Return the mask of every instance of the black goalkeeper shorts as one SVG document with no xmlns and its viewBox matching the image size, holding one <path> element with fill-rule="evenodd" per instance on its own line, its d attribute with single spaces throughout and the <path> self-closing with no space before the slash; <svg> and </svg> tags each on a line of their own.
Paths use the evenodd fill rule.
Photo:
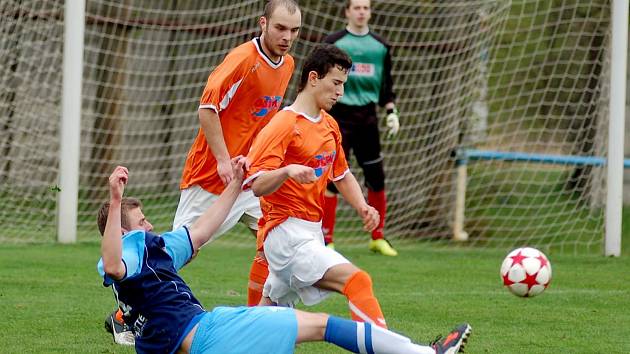
<svg viewBox="0 0 630 354">
<path fill-rule="evenodd" d="M 338 103 L 333 106 L 329 113 L 335 118 L 338 123 L 342 136 L 342 145 L 347 159 L 350 159 L 350 152 L 354 153 L 358 163 L 362 168 L 366 165 L 377 163 L 382 161 L 379 131 L 376 107 L 375 103 L 364 106 L 350 106 Z"/>
</svg>

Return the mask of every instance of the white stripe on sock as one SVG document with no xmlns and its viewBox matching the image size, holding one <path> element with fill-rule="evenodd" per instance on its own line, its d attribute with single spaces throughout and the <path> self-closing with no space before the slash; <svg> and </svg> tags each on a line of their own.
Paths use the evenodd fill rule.
<svg viewBox="0 0 630 354">
<path fill-rule="evenodd" d="M 357 345 L 360 353 L 366 354 L 367 352 L 366 346 L 365 343 L 365 335 L 366 335 L 365 331 L 365 327 L 364 323 L 357 322 Z"/>
<path fill-rule="evenodd" d="M 357 307 L 352 303 L 353 302 L 348 301 L 348 305 L 350 309 L 350 311 L 360 318 L 365 322 L 372 324 L 374 324 L 374 321 L 364 313 Z"/>
</svg>

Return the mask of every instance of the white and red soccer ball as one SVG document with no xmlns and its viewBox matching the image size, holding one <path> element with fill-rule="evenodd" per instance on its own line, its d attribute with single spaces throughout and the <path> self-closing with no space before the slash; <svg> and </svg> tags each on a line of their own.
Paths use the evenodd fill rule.
<svg viewBox="0 0 630 354">
<path fill-rule="evenodd" d="M 552 272 L 551 265 L 547 257 L 540 251 L 534 248 L 528 247 L 518 248 L 510 252 L 504 260 L 501 266 L 501 275 L 503 280 L 503 284 L 515 295 L 523 297 L 532 297 L 542 293 L 548 287 L 552 277 Z"/>
</svg>

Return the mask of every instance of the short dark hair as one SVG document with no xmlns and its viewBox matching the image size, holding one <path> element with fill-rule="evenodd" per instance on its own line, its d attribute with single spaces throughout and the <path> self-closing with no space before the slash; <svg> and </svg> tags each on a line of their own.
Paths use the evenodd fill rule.
<svg viewBox="0 0 630 354">
<path fill-rule="evenodd" d="M 318 75 L 318 78 L 322 78 L 326 76 L 331 69 L 338 66 L 345 70 L 349 70 L 352 66 L 352 60 L 346 52 L 332 44 L 318 44 L 306 58 L 302 68 L 300 80 L 298 87 L 298 92 L 302 91 L 306 85 L 308 80 L 308 76 L 311 71 L 315 71 Z"/>
<path fill-rule="evenodd" d="M 142 208 L 143 206 L 140 200 L 135 198 L 128 197 L 124 197 L 121 202 L 121 226 L 129 231 L 130 227 L 127 216 L 127 212 L 136 208 Z M 98 211 L 97 216 L 97 224 L 102 237 L 103 237 L 108 217 L 110 202 L 106 200 L 101 206 Z"/>
<path fill-rule="evenodd" d="M 281 6 L 287 9 L 289 14 L 293 14 L 297 11 L 299 11 L 299 7 L 295 0 L 269 0 L 265 5 L 263 11 L 263 16 L 269 20 L 276 9 Z"/>
</svg>

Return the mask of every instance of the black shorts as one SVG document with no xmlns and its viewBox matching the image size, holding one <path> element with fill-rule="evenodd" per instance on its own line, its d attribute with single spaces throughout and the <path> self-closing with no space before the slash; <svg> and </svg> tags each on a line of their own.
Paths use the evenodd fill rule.
<svg viewBox="0 0 630 354">
<path fill-rule="evenodd" d="M 342 146 L 347 159 L 351 158 L 349 153 L 353 152 L 360 166 L 376 163 L 382 161 L 377 113 L 375 104 L 371 104 L 364 106 L 350 106 L 338 103 L 333 106 L 329 113 L 335 118 L 338 123 L 342 136 Z"/>
</svg>

